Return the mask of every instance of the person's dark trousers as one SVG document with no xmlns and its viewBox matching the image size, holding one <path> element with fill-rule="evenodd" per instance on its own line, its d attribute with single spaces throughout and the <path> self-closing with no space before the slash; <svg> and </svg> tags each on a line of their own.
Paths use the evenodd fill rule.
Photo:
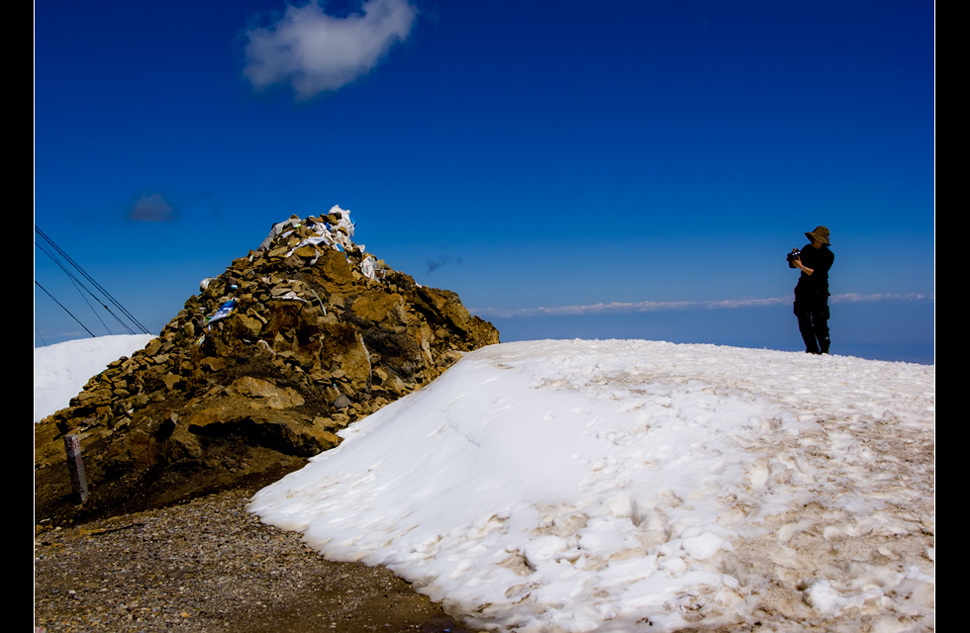
<svg viewBox="0 0 970 633">
<path fill-rule="evenodd" d="M 828 320 L 830 315 L 826 296 L 821 299 L 801 298 L 796 296 L 794 304 L 794 313 L 798 320 L 798 327 L 806 347 L 806 352 L 816 354 L 829 353 L 830 343 Z"/>
</svg>

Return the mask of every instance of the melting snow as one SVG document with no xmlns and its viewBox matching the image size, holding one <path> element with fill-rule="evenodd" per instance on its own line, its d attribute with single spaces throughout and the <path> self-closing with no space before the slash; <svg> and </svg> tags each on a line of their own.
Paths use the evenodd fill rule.
<svg viewBox="0 0 970 633">
<path fill-rule="evenodd" d="M 934 628 L 934 367 L 833 356 L 647 341 L 574 341 L 526 341 L 492 346 L 468 354 L 432 384 L 340 432 L 344 443 L 254 496 L 250 509 L 266 523 L 302 532 L 307 543 L 329 558 L 386 565 L 474 627 L 534 633 L 609 631 L 671 632 L 690 626 L 735 626 L 759 622 L 762 631 L 922 631 Z"/>
</svg>

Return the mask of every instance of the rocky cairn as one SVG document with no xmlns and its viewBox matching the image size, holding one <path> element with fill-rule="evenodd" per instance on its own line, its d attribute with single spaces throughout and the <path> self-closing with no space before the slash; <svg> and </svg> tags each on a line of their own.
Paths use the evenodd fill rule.
<svg viewBox="0 0 970 633">
<path fill-rule="evenodd" d="M 454 292 L 423 286 L 367 253 L 352 241 L 354 227 L 347 211 L 334 206 L 327 215 L 279 222 L 256 251 L 236 260 L 219 277 L 203 281 L 200 290 L 145 348 L 111 363 L 105 371 L 92 378 L 68 406 L 35 425 L 35 508 L 37 523 L 51 526 L 159 507 L 230 488 L 257 489 L 304 465 L 307 458 L 340 444 L 337 431 L 432 381 L 465 352 L 500 341 L 492 324 L 470 315 Z M 78 435 L 90 495 L 82 505 L 72 490 L 64 444 L 65 435 Z"/>
</svg>

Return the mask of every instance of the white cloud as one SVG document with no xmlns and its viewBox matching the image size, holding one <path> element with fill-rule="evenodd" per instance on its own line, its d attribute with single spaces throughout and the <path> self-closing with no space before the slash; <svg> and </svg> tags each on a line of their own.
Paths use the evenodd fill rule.
<svg viewBox="0 0 970 633">
<path fill-rule="evenodd" d="M 933 299 L 934 295 L 918 293 L 902 294 L 895 294 L 879 293 L 864 295 L 856 293 L 845 293 L 838 295 L 833 295 L 830 300 L 832 302 L 871 302 L 887 300 L 895 300 L 912 301 L 928 299 Z"/>
<path fill-rule="evenodd" d="M 790 304 L 794 297 L 784 297 L 735 299 L 712 301 L 656 301 L 600 303 L 594 304 L 513 309 L 481 308 L 470 308 L 471 313 L 484 317 L 520 317 L 566 315 L 578 315 L 621 312 L 643 312 L 698 309 L 727 309 L 785 304 Z M 933 299 L 933 295 L 917 294 L 876 294 L 862 295 L 855 293 L 846 293 L 830 297 L 830 303 L 853 302 L 870 302 L 892 300 L 902 300 L 909 301 Z"/>
<path fill-rule="evenodd" d="M 289 83 L 299 99 L 309 99 L 322 92 L 335 90 L 371 71 L 393 44 L 407 37 L 415 21 L 417 9 L 404 0 L 368 0 L 362 4 L 361 13 L 338 18 L 327 15 L 319 5 L 319 0 L 313 0 L 302 7 L 288 6 L 282 18 L 268 28 L 257 28 L 247 33 L 249 41 L 246 50 L 247 64 L 243 72 L 257 90 L 279 83 Z"/>
<path fill-rule="evenodd" d="M 480 316 L 505 317 L 517 317 L 567 315 L 577 315 L 619 312 L 644 312 L 693 309 L 732 308 L 781 303 L 791 299 L 772 298 L 768 299 L 746 299 L 715 301 L 663 301 L 617 302 L 580 305 L 527 308 L 507 310 L 491 308 L 475 308 L 470 311 Z"/>
</svg>

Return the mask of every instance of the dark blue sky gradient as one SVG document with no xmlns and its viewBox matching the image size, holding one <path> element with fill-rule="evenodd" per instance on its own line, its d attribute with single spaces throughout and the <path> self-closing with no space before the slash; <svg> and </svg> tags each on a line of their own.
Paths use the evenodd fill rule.
<svg viewBox="0 0 970 633">
<path fill-rule="evenodd" d="M 831 292 L 869 296 L 873 314 L 886 315 L 915 300 L 932 312 L 934 285 L 934 6 L 919 1 L 591 1 L 466 3 L 410 0 L 419 13 L 403 42 L 394 43 L 376 66 L 343 87 L 299 101 L 285 82 L 258 91 L 245 75 L 250 30 L 277 24 L 287 5 L 273 0 L 73 3 L 47 0 L 35 4 L 35 223 L 155 332 L 174 316 L 204 277 L 216 275 L 260 243 L 274 221 L 324 213 L 335 203 L 352 212 L 358 244 L 423 283 L 454 290 L 485 319 L 518 310 L 617 302 L 727 301 L 787 297 L 796 281 L 783 256 L 819 223 L 829 226 L 836 255 Z M 681 341 L 736 340 L 738 328 L 749 330 L 749 346 L 781 346 L 752 321 L 737 323 L 702 315 Z M 34 300 L 37 345 L 86 335 L 44 294 Z M 36 250 L 35 277 L 79 314 L 87 308 L 60 270 Z M 865 335 L 888 344 L 901 339 L 903 317 L 871 319 Z M 605 320 L 578 318 L 580 336 L 601 339 Z M 328 15 L 346 18 L 360 9 L 354 2 L 323 4 Z M 542 331 L 538 316 L 527 324 L 507 321 L 506 331 Z M 932 318 L 920 320 L 923 341 L 933 341 Z M 793 316 L 780 326 L 798 337 Z"/>
</svg>

